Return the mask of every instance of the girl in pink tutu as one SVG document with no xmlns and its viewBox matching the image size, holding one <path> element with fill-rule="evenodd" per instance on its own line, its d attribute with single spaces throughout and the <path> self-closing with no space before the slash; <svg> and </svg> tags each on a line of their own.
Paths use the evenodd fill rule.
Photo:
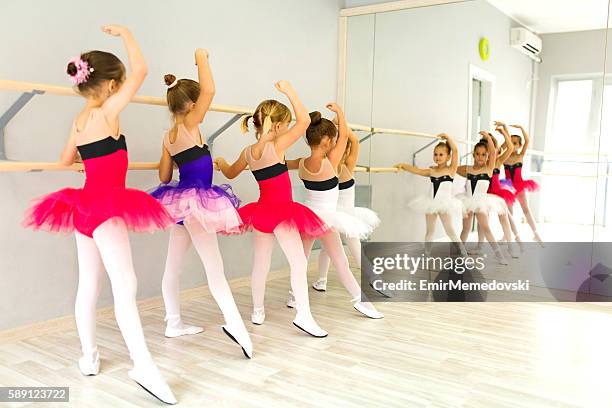
<svg viewBox="0 0 612 408">
<path fill-rule="evenodd" d="M 242 222 L 237 211 L 239 201 L 228 184 L 218 186 L 212 184 L 213 166 L 209 150 L 199 131 L 199 125 L 203 120 L 212 102 L 216 90 L 208 61 L 208 52 L 198 48 L 195 53 L 199 83 L 189 79 L 178 79 L 170 73 L 164 77 L 167 87 L 167 102 L 174 119 L 174 126 L 164 135 L 159 171 L 161 185 L 150 193 L 162 204 L 178 223 L 172 227 L 162 285 L 167 325 L 165 332 L 166 337 L 175 337 L 203 332 L 203 328 L 183 324 L 180 314 L 180 278 L 181 264 L 192 242 L 204 266 L 209 288 L 223 314 L 226 323 L 222 328 L 227 335 L 241 346 L 246 357 L 252 358 L 252 343 L 236 305 L 224 273 L 223 260 L 218 246 L 217 233 L 239 233 Z M 179 167 L 179 182 L 172 181 L 174 162 Z"/>
<path fill-rule="evenodd" d="M 110 279 L 113 293 L 116 319 L 134 364 L 128 375 L 146 390 L 162 401 L 171 404 L 176 403 L 176 399 L 155 365 L 146 345 L 136 303 L 136 278 L 133 266 L 128 231 L 152 231 L 172 225 L 172 219 L 162 206 L 145 192 L 126 188 L 125 181 L 128 164 L 126 137 L 120 133 L 119 115 L 139 89 L 147 73 L 147 67 L 136 41 L 127 28 L 112 25 L 101 28 L 105 33 L 121 37 L 127 50 L 131 71 L 126 79 L 125 67 L 115 55 L 102 51 L 88 51 L 68 62 L 67 71 L 78 91 L 86 100 L 86 105 L 74 120 L 70 137 L 61 156 L 63 165 L 73 165 L 79 153 L 83 161 L 86 178 L 84 188 L 67 188 L 37 199 L 27 213 L 24 224 L 28 227 L 56 232 L 75 232 L 79 265 L 79 280 L 75 306 L 75 317 L 83 354 L 79 361 L 79 367 L 83 375 L 98 375 L 100 362 L 96 341 L 96 305 L 104 268 Z"/>
<path fill-rule="evenodd" d="M 260 195 L 258 202 L 248 204 L 239 209 L 244 230 L 254 230 L 254 260 L 252 276 L 253 313 L 251 317 L 254 324 L 261 324 L 265 321 L 264 302 L 266 278 L 269 271 L 275 237 L 289 262 L 291 273 L 291 286 L 296 302 L 296 317 L 292 323 L 302 330 L 315 337 L 325 337 L 328 333 L 320 328 L 311 315 L 309 303 L 306 271 L 307 261 L 302 243 L 301 235 L 314 238 L 324 235 L 329 228 L 322 219 L 307 207 L 293 201 L 291 185 L 287 165 L 284 160 L 285 151 L 300 139 L 310 124 L 310 118 L 292 86 L 286 80 L 275 83 L 276 89 L 288 97 L 296 115 L 296 124 L 289 128 L 292 117 L 291 111 L 283 104 L 275 100 L 266 100 L 259 104 L 253 115 L 245 117 L 242 124 L 243 133 L 248 131 L 248 122 L 252 119 L 256 132 L 257 142 L 243 150 L 237 160 L 231 166 L 222 158 L 216 158 L 216 163 L 225 176 L 232 179 L 242 172 L 248 165 L 259 185 Z"/>
<path fill-rule="evenodd" d="M 409 204 L 412 209 L 419 213 L 425 214 L 426 220 L 426 231 L 425 238 L 426 254 L 429 255 L 431 248 L 431 242 L 435 232 L 436 220 L 439 218 L 448 237 L 451 241 L 456 243 L 462 256 L 467 255 L 463 242 L 458 237 L 452 224 L 453 216 L 457 217 L 461 216 L 462 208 L 461 201 L 453 196 L 453 181 L 457 171 L 459 158 L 457 146 L 451 137 L 446 134 L 437 135 L 442 141 L 435 146 L 433 154 L 435 165 L 428 168 L 420 168 L 404 163 L 396 165 L 398 169 L 422 176 L 429 177 L 431 184 L 431 192 L 429 196 L 423 196 L 415 198 Z"/>
<path fill-rule="evenodd" d="M 513 187 L 516 192 L 516 197 L 521 207 L 527 221 L 532 230 L 534 235 L 533 239 L 541 245 L 544 244 L 537 230 L 536 224 L 528 203 L 527 193 L 539 190 L 539 184 L 532 180 L 525 180 L 522 176 L 522 169 L 524 157 L 528 149 L 530 140 L 528 134 L 521 125 L 510 125 L 511 127 L 519 129 L 523 135 L 511 135 L 511 142 L 514 147 L 513 153 L 504 161 L 504 165 L 506 181 L 509 185 Z M 513 210 L 511 206 L 510 210 L 511 214 Z"/>
<path fill-rule="evenodd" d="M 339 130 L 330 120 L 322 118 L 319 112 L 310 113 L 311 122 L 306 131 L 306 139 L 312 154 L 306 158 L 292 160 L 287 162 L 289 169 L 297 169 L 306 189 L 306 197 L 305 204 L 311 209 L 331 227 L 330 231 L 318 238 L 325 252 L 331 259 L 343 285 L 349 293 L 354 308 L 365 316 L 375 319 L 379 319 L 385 317 L 369 302 L 362 300 L 360 286 L 351 272 L 348 260 L 343 248 L 340 234 L 359 240 L 367 237 L 372 231 L 372 227 L 354 215 L 338 210 L 339 188 L 337 169 L 344 154 L 348 139 L 348 127 L 342 110 L 336 103 L 330 103 L 326 107 L 336 114 Z M 304 250 L 306 257 L 310 255 L 315 238 L 304 236 L 303 240 Z M 295 297 L 291 295 L 287 305 L 292 308 L 295 304 Z"/>
</svg>

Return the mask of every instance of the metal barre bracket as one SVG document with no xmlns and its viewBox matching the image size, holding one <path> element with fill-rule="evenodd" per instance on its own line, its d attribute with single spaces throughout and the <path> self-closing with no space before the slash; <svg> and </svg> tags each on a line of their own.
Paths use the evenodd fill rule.
<svg viewBox="0 0 612 408">
<path fill-rule="evenodd" d="M 30 92 L 24 92 L 5 112 L 0 118 L 0 160 L 7 161 L 5 141 L 5 130 L 7 125 L 34 96 L 38 94 L 44 94 L 44 91 L 34 90 Z"/>
<path fill-rule="evenodd" d="M 210 135 L 207 139 L 207 143 L 211 151 L 212 151 L 214 140 L 230 127 L 244 115 L 241 114 L 236 114 L 229 120 L 224 124 L 217 130 Z"/>
</svg>

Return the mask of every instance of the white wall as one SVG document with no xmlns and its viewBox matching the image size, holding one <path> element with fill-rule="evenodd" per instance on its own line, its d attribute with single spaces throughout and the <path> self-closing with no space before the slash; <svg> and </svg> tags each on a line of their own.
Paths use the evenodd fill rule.
<svg viewBox="0 0 612 408">
<path fill-rule="evenodd" d="M 161 96 L 165 93 L 162 77 L 167 72 L 194 78 L 193 50 L 197 47 L 209 48 L 217 89 L 216 103 L 254 106 L 263 99 L 281 97 L 274 91 L 273 82 L 280 79 L 290 79 L 310 110 L 320 109 L 336 95 L 337 37 L 337 18 L 342 2 L 338 0 L 280 0 L 219 2 L 190 0 L 172 2 L 107 0 L 103 2 L 57 0 L 52 2 L 25 0 L 0 3 L 0 35 L 4 40 L 0 62 L 0 78 L 70 86 L 64 71 L 68 59 L 82 51 L 92 49 L 109 50 L 126 59 L 119 39 L 103 35 L 98 28 L 101 24 L 118 23 L 130 27 L 141 45 L 149 66 L 149 75 L 141 90 L 141 94 Z M 66 186 L 81 186 L 84 175 L 62 172 L 0 173 L 0 187 L 3 191 L 0 244 L 1 251 L 2 291 L 0 298 L 0 329 L 72 313 L 77 280 L 77 262 L 73 237 L 23 230 L 19 224 L 30 199 Z M 79 98 L 38 96 L 8 125 L 7 150 L 11 160 L 54 161 L 59 157 L 73 117 L 83 104 Z M 163 107 L 133 105 L 122 114 L 122 128 L 127 137 L 131 161 L 153 161 L 159 158 L 162 133 L 169 125 L 169 115 Z M 167 246 L 167 232 L 132 236 L 134 259 L 139 280 L 139 298 L 158 296 Z M 251 236 L 242 237 L 220 238 L 227 274 L 230 278 L 250 274 Z M 254 137 L 241 135 L 235 125 L 215 143 L 214 154 L 233 159 Z M 203 269 L 192 252 L 184 267 L 183 288 L 203 284 Z M 257 198 L 257 187 L 252 175 L 245 173 L 232 183 L 237 194 L 247 203 Z M 134 172 L 128 175 L 128 186 L 146 189 L 159 183 L 153 171 Z M 205 134 L 211 133 L 230 117 L 222 114 L 211 114 L 201 128 Z M 20 94 L 0 91 L 0 112 L 7 108 Z M 110 292 L 106 286 L 101 296 L 100 306 L 112 304 Z M 286 264 L 277 251 L 272 267 L 277 268 Z M 290 153 L 307 152 L 304 143 Z M 216 175 L 215 183 L 227 181 Z"/>
<path fill-rule="evenodd" d="M 473 64 L 496 76 L 493 100 L 493 118 L 529 124 L 531 60 L 509 47 L 509 29 L 517 24 L 483 0 L 468 2 L 376 14 L 374 81 L 373 90 L 373 125 L 377 127 L 404 129 L 435 134 L 446 132 L 458 138 L 466 138 L 468 114 L 469 65 Z M 381 215 L 382 221 L 373 238 L 380 241 L 401 240 L 422 240 L 424 235 L 424 218 L 410 211 L 406 203 L 418 194 L 427 194 L 430 182 L 426 178 L 410 175 L 373 174 L 371 180 L 373 191 L 373 207 Z M 364 150 L 371 149 L 371 166 L 386 167 L 399 162 L 412 162 L 412 152 L 432 140 L 389 135 L 378 135 L 371 139 L 371 143 L 364 143 Z M 479 39 L 484 36 L 488 37 L 491 45 L 491 59 L 482 63 L 478 51 Z M 432 164 L 431 148 L 418 156 L 417 165 L 428 166 Z M 438 236 L 443 234 L 440 226 Z"/>
</svg>

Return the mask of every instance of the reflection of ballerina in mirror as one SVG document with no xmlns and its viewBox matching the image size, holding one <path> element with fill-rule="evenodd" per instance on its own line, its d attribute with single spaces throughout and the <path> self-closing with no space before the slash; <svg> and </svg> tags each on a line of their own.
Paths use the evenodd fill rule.
<svg viewBox="0 0 612 408">
<path fill-rule="evenodd" d="M 369 226 L 370 230 L 367 232 L 371 233 L 380 223 L 380 220 L 376 213 L 370 209 L 355 206 L 355 185 L 354 172 L 359 156 L 360 147 L 358 139 L 351 129 L 347 127 L 348 141 L 345 150 L 337 169 L 339 180 L 339 193 L 337 205 L 338 210 L 349 214 L 357 218 Z M 326 291 L 327 277 L 330 264 L 330 258 L 325 249 L 322 249 L 319 256 L 319 278 L 313 284 L 314 289 L 320 291 Z M 353 237 L 343 234 L 343 237 L 356 264 L 361 268 L 361 240 L 357 237 Z"/>
<path fill-rule="evenodd" d="M 498 196 L 487 193 L 496 162 L 497 152 L 495 145 L 489 133 L 482 131 L 483 139 L 474 146 L 473 155 L 474 162 L 473 166 L 458 166 L 457 173 L 467 178 L 466 193 L 461 195 L 463 203 L 464 217 L 461 239 L 464 243 L 468 237 L 474 215 L 475 215 L 479 226 L 490 244 L 499 263 L 504 265 L 509 264 L 502 254 L 489 226 L 488 214 L 492 212 L 502 215 L 508 212 L 507 206 L 504 200 Z"/>
<path fill-rule="evenodd" d="M 330 103 L 326 107 L 337 114 L 338 128 L 329 120 L 321 117 L 319 112 L 310 113 L 311 122 L 306 131 L 306 139 L 311 151 L 310 157 L 286 161 L 289 169 L 297 169 L 306 189 L 306 198 L 304 204 L 311 209 L 331 227 L 330 231 L 317 238 L 333 263 L 341 282 L 351 296 L 353 307 L 365 316 L 375 319 L 384 317 L 372 304 L 362 299 L 362 291 L 350 268 L 348 260 L 343 248 L 340 234 L 358 240 L 367 237 L 372 231 L 373 227 L 354 215 L 338 209 L 339 193 L 339 182 L 337 170 L 345 152 L 348 140 L 348 127 L 342 110 L 336 103 Z M 302 237 L 304 252 L 307 258 L 311 252 L 314 241 L 313 237 Z M 286 306 L 293 307 L 295 301 L 292 294 Z"/>
<path fill-rule="evenodd" d="M 457 235 L 452 224 L 453 215 L 460 216 L 462 207 L 460 200 L 454 197 L 452 192 L 453 180 L 458 168 L 458 149 L 451 137 L 445 134 L 440 134 L 439 137 L 444 140 L 435 146 L 433 154 L 435 165 L 428 168 L 421 168 L 403 163 L 395 166 L 400 169 L 411 173 L 430 178 L 432 185 L 432 194 L 428 196 L 421 196 L 414 199 L 409 204 L 415 211 L 425 214 L 426 220 L 425 250 L 426 256 L 430 254 L 437 218 L 439 217 L 447 236 L 458 245 L 462 256 L 467 255 L 464 245 Z"/>
<path fill-rule="evenodd" d="M 502 146 L 498 146 L 497 140 L 491 134 L 491 139 L 496 147 L 497 155 L 489 188 L 488 193 L 501 197 L 506 203 L 509 209 L 511 208 L 516 198 L 514 187 L 500 183 L 500 167 L 505 160 L 511 155 L 514 150 L 506 125 L 500 122 L 495 122 L 496 131 L 503 135 L 505 142 Z M 499 220 L 503 230 L 504 235 L 502 241 L 504 241 L 509 255 L 513 258 L 518 258 L 518 254 L 514 249 L 511 243 L 511 229 L 516 241 L 522 249 L 522 243 L 517 229 L 511 214 L 507 212 L 503 214 L 499 214 Z M 484 235 L 482 229 L 479 224 L 478 229 L 478 246 L 474 252 L 478 254 L 481 250 L 481 245 L 484 240 Z"/>
<path fill-rule="evenodd" d="M 538 183 L 532 180 L 525 180 L 522 176 L 522 171 L 523 161 L 529 145 L 529 135 L 521 125 L 510 125 L 510 126 L 521 130 L 522 135 L 511 135 L 511 142 L 514 147 L 514 152 L 504 161 L 505 177 L 504 183 L 512 186 L 516 191 L 516 196 L 525 217 L 534 234 L 533 240 L 544 246 L 543 242 L 538 233 L 536 225 L 528 203 L 527 192 L 535 191 L 539 189 Z M 510 205 L 510 213 L 513 213 L 513 209 Z"/>
</svg>

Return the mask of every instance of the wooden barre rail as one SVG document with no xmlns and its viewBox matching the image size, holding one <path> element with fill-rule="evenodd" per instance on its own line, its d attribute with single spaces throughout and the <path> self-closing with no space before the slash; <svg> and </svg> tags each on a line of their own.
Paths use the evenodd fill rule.
<svg viewBox="0 0 612 408">
<path fill-rule="evenodd" d="M 26 92 L 42 91 L 45 93 L 63 96 L 79 96 L 73 88 L 68 87 L 44 84 L 0 79 L 0 90 L 8 90 Z M 425 133 L 407 131 L 395 129 L 375 128 L 370 126 L 348 123 L 349 127 L 354 130 L 369 132 L 375 134 L 391 134 L 429 138 L 437 138 L 436 135 Z M 212 104 L 210 108 L 211 111 L 236 114 L 252 114 L 254 110 L 246 107 Z M 167 105 L 165 98 L 148 96 L 141 96 L 137 95 L 132 100 L 133 103 L 163 106 Z M 461 140 L 455 140 L 459 143 L 467 143 L 467 141 Z"/>
<path fill-rule="evenodd" d="M 70 166 L 66 166 L 59 163 L 49 162 L 30 162 L 8 161 L 0 161 L 0 171 L 8 172 L 31 171 L 81 171 L 85 168 L 82 163 L 76 163 Z M 355 172 L 372 173 L 395 173 L 400 171 L 396 168 L 368 167 L 360 166 L 355 167 Z M 127 169 L 134 170 L 158 170 L 158 162 L 130 162 Z"/>
</svg>

